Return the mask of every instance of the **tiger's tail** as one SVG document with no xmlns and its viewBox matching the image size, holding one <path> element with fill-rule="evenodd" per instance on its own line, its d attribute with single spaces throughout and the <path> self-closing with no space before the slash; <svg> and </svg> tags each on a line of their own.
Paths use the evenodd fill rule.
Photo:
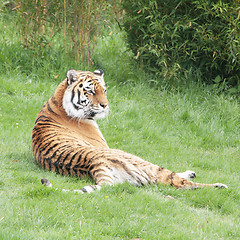
<svg viewBox="0 0 240 240">
<path fill-rule="evenodd" d="M 95 191 L 99 191 L 101 190 L 101 186 L 99 185 L 88 185 L 80 189 L 76 189 L 72 190 L 62 189 L 62 192 L 68 192 L 70 191 L 80 193 L 82 194 L 87 193 L 91 193 Z M 51 188 L 53 187 L 52 183 L 47 179 L 43 179 L 45 178 L 41 179 L 41 183 L 45 185 L 46 187 Z"/>
</svg>

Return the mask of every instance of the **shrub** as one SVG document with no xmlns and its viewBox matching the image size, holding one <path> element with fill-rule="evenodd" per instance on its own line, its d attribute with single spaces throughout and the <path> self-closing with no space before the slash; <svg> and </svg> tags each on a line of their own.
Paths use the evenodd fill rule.
<svg viewBox="0 0 240 240">
<path fill-rule="evenodd" d="M 117 0 L 101 1 L 93 0 L 88 1 L 84 0 L 79 1 L 75 0 L 63 0 L 59 1 L 55 0 L 51 1 L 45 0 L 11 0 L 4 3 L 0 3 L 0 29 L 3 29 L 3 41 L 0 41 L 0 71 L 4 72 L 17 69 L 20 72 L 41 79 L 46 75 L 50 77 L 60 78 L 65 77 L 66 71 L 71 68 L 91 70 L 93 64 L 93 55 L 97 40 L 102 31 L 109 26 L 109 22 L 116 18 L 122 17 L 118 12 L 120 8 Z M 12 36 L 8 40 L 7 36 Z"/>
<path fill-rule="evenodd" d="M 92 54 L 95 43 L 95 35 L 98 34 L 99 30 L 98 22 L 100 18 L 100 13 L 105 6 L 104 0 L 99 1 L 93 0 L 89 1 L 83 0 L 79 1 L 73 0 L 53 1 L 43 0 L 39 1 L 25 0 L 24 1 L 18 0 L 13 0 L 15 6 L 13 9 L 17 11 L 18 15 L 18 26 L 25 46 L 38 52 L 42 52 L 44 49 L 48 49 L 53 43 L 54 39 L 58 32 L 63 32 L 64 45 L 62 47 L 66 53 L 72 53 L 76 62 L 89 66 L 92 60 Z"/>
<path fill-rule="evenodd" d="M 239 1 L 235 0 L 230 1 L 226 0 L 219 1 L 215 0 L 211 1 L 203 0 L 194 1 L 188 0 L 149 0 L 132 0 L 134 1 L 123 0 L 123 7 L 126 12 L 124 20 L 124 26 L 127 33 L 128 44 L 136 56 L 147 69 L 168 78 L 173 76 L 177 76 L 179 72 L 186 73 L 197 71 L 206 82 L 226 82 L 232 86 L 240 85 L 239 79 L 240 77 L 240 26 Z"/>
</svg>

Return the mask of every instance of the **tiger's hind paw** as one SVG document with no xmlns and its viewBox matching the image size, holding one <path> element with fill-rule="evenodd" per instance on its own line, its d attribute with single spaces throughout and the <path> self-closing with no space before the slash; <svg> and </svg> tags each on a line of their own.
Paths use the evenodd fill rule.
<svg viewBox="0 0 240 240">
<path fill-rule="evenodd" d="M 227 190 L 228 186 L 227 185 L 220 183 L 215 183 L 214 186 L 216 188 L 226 188 Z"/>
<path fill-rule="evenodd" d="M 178 176 L 187 180 L 190 180 L 190 178 L 196 178 L 196 173 L 194 171 L 188 170 L 186 171 L 181 173 L 177 173 Z"/>
</svg>

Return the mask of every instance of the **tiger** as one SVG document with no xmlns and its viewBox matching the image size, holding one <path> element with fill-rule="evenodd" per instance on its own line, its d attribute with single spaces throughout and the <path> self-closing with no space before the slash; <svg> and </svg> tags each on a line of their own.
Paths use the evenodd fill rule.
<svg viewBox="0 0 240 240">
<path fill-rule="evenodd" d="M 32 148 L 35 159 L 42 168 L 64 175 L 76 176 L 80 179 L 88 176 L 96 183 L 76 190 L 81 193 L 88 193 L 101 189 L 103 185 L 113 185 L 126 182 L 133 185 L 141 186 L 160 183 L 172 186 L 179 189 L 193 189 L 207 187 L 227 188 L 227 185 L 221 183 L 209 184 L 196 183 L 189 180 L 196 177 L 195 172 L 191 171 L 180 173 L 173 172 L 150 162 L 146 161 L 139 157 L 118 149 L 110 149 L 104 137 L 99 128 L 96 120 L 107 116 L 109 111 L 109 103 L 107 97 L 103 70 L 97 70 L 93 72 L 87 71 L 83 71 L 71 69 L 67 73 L 66 78 L 60 83 L 52 97 L 44 104 L 40 112 L 38 113 L 32 133 Z M 44 185 L 48 187 L 52 187 L 52 183 L 47 179 L 40 179 Z"/>
</svg>

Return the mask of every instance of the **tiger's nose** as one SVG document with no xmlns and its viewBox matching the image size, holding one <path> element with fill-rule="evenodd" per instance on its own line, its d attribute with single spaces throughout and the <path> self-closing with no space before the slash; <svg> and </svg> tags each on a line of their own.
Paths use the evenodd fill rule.
<svg viewBox="0 0 240 240">
<path fill-rule="evenodd" d="M 105 108 L 109 105 L 106 103 L 102 103 L 99 105 L 103 108 Z"/>
</svg>

